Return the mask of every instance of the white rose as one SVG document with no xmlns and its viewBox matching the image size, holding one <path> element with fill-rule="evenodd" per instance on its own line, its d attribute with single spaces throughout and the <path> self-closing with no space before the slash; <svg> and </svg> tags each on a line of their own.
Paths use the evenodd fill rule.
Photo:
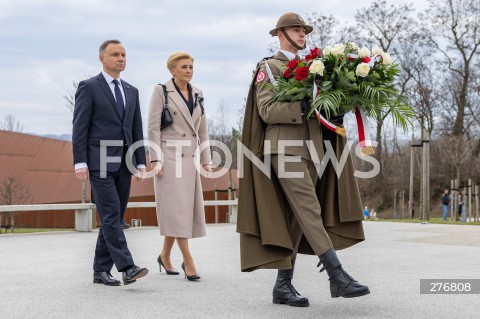
<svg viewBox="0 0 480 319">
<path fill-rule="evenodd" d="M 379 55 L 383 55 L 384 51 L 377 47 L 373 47 L 372 50 L 372 54 L 375 56 Z"/>
<path fill-rule="evenodd" d="M 333 47 L 329 46 L 327 46 L 324 50 L 323 52 L 325 56 L 326 55 L 333 54 Z"/>
<path fill-rule="evenodd" d="M 334 48 L 334 54 L 337 55 L 343 55 L 345 50 L 345 45 L 341 44 L 336 44 Z"/>
<path fill-rule="evenodd" d="M 336 47 L 338 48 L 334 48 L 334 53 L 336 56 L 340 56 L 344 54 L 344 50 L 341 50 L 343 49 Z"/>
<path fill-rule="evenodd" d="M 366 63 L 359 63 L 361 64 L 357 65 L 356 71 L 356 75 L 360 77 L 366 77 L 368 74 L 370 70 L 370 66 Z"/>
<path fill-rule="evenodd" d="M 358 54 L 360 58 L 364 58 L 365 57 L 370 56 L 370 54 L 371 54 L 369 49 L 365 47 L 363 47 L 363 48 L 359 50 Z"/>
<path fill-rule="evenodd" d="M 393 63 L 393 59 L 391 57 L 388 53 L 383 53 L 382 57 L 382 61 L 384 62 L 381 62 L 385 65 L 389 65 Z"/>
<path fill-rule="evenodd" d="M 309 68 L 310 73 L 316 74 L 323 75 L 323 70 L 324 72 L 325 67 L 322 61 L 318 60 L 315 60 L 311 65 Z"/>
</svg>

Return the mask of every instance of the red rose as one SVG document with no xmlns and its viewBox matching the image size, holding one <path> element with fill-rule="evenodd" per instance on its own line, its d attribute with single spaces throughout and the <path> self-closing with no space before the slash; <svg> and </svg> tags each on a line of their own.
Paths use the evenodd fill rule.
<svg viewBox="0 0 480 319">
<path fill-rule="evenodd" d="M 299 60 L 296 60 L 294 59 L 292 60 L 286 64 L 287 68 L 292 69 L 292 70 L 296 68 L 299 62 Z"/>
<path fill-rule="evenodd" d="M 312 59 L 313 59 L 317 58 L 320 54 L 319 49 L 316 47 L 310 51 L 311 60 Z"/>
<path fill-rule="evenodd" d="M 350 61 L 352 61 L 356 60 L 356 58 L 350 57 L 348 57 L 349 62 Z"/>
<path fill-rule="evenodd" d="M 287 77 L 287 79 L 292 77 L 292 74 L 293 70 L 291 69 L 286 69 L 283 74 L 286 79 Z"/>
<path fill-rule="evenodd" d="M 307 67 L 300 67 L 296 69 L 295 79 L 299 81 L 306 79 L 308 76 L 309 72 Z"/>
<path fill-rule="evenodd" d="M 308 61 L 312 59 L 312 57 L 309 53 L 305 58 L 306 61 Z"/>
<path fill-rule="evenodd" d="M 364 63 L 369 63 L 371 60 L 371 58 L 367 56 L 363 58 L 362 61 Z"/>
</svg>

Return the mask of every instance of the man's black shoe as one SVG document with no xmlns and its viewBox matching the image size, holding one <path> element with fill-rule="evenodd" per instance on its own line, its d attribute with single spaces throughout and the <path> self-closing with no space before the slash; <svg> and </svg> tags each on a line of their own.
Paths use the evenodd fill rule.
<svg viewBox="0 0 480 319">
<path fill-rule="evenodd" d="M 123 273 L 122 277 L 124 285 L 126 285 L 130 284 L 134 282 L 138 279 L 147 275 L 148 271 L 148 269 L 139 267 L 134 265 L 129 269 L 124 272 Z"/>
<path fill-rule="evenodd" d="M 118 286 L 120 285 L 120 281 L 114 278 L 110 273 L 111 272 L 98 272 L 94 271 L 93 278 L 93 283 L 103 283 L 104 285 L 113 286 Z"/>
<path fill-rule="evenodd" d="M 123 222 L 121 225 L 124 230 L 127 229 L 128 229 L 132 226 L 130 224 Z"/>
</svg>

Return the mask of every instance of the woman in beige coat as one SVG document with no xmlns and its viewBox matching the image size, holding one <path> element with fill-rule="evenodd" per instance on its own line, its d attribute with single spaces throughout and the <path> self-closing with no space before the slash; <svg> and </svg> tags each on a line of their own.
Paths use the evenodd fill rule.
<svg viewBox="0 0 480 319">
<path fill-rule="evenodd" d="M 172 54 L 167 61 L 167 66 L 173 78 L 165 83 L 168 99 L 168 106 L 173 119 L 173 124 L 161 129 L 161 117 L 165 102 L 165 98 L 161 84 L 156 86 L 151 98 L 148 119 L 148 133 L 150 149 L 150 160 L 155 173 L 154 181 L 158 223 L 161 235 L 165 236 L 162 250 L 157 260 L 161 271 L 162 267 L 166 270 L 167 274 L 178 275 L 172 265 L 170 256 L 173 245 L 176 240 L 183 256 L 182 268 L 187 279 L 192 280 L 200 279 L 197 273 L 194 262 L 189 250 L 188 239 L 206 236 L 203 195 L 199 171 L 210 172 L 211 156 L 208 141 L 207 121 L 203 109 L 203 97 L 201 91 L 190 84 L 193 74 L 193 58 L 188 53 L 179 51 Z"/>
</svg>

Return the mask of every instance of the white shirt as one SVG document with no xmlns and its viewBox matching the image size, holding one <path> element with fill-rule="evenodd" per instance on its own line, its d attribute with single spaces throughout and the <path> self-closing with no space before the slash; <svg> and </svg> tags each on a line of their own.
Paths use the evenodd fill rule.
<svg viewBox="0 0 480 319">
<path fill-rule="evenodd" d="M 296 58 L 296 54 L 293 53 L 285 50 L 277 50 L 282 53 L 290 60 L 294 60 Z"/>
<path fill-rule="evenodd" d="M 113 82 L 115 79 L 103 70 L 102 69 L 102 74 L 109 86 L 116 101 L 115 89 L 115 85 Z M 124 108 L 126 105 L 126 101 L 124 92 L 121 79 L 119 78 L 118 77 L 119 87 L 119 88 L 121 92 L 124 103 Z M 83 162 L 82 163 L 78 163 L 73 166 L 75 170 L 83 168 L 88 168 L 88 167 L 87 163 Z M 144 168 L 146 168 L 146 166 L 142 164 L 138 164 L 140 165 L 137 165 L 137 169 Z"/>
<path fill-rule="evenodd" d="M 115 85 L 113 82 L 115 79 L 103 70 L 102 69 L 102 74 L 109 85 L 110 88 L 115 99 L 116 100 L 115 90 Z M 124 108 L 126 105 L 126 101 L 124 92 L 122 84 L 122 79 L 121 81 L 120 76 L 117 80 L 119 83 L 119 87 L 124 103 Z"/>
</svg>

